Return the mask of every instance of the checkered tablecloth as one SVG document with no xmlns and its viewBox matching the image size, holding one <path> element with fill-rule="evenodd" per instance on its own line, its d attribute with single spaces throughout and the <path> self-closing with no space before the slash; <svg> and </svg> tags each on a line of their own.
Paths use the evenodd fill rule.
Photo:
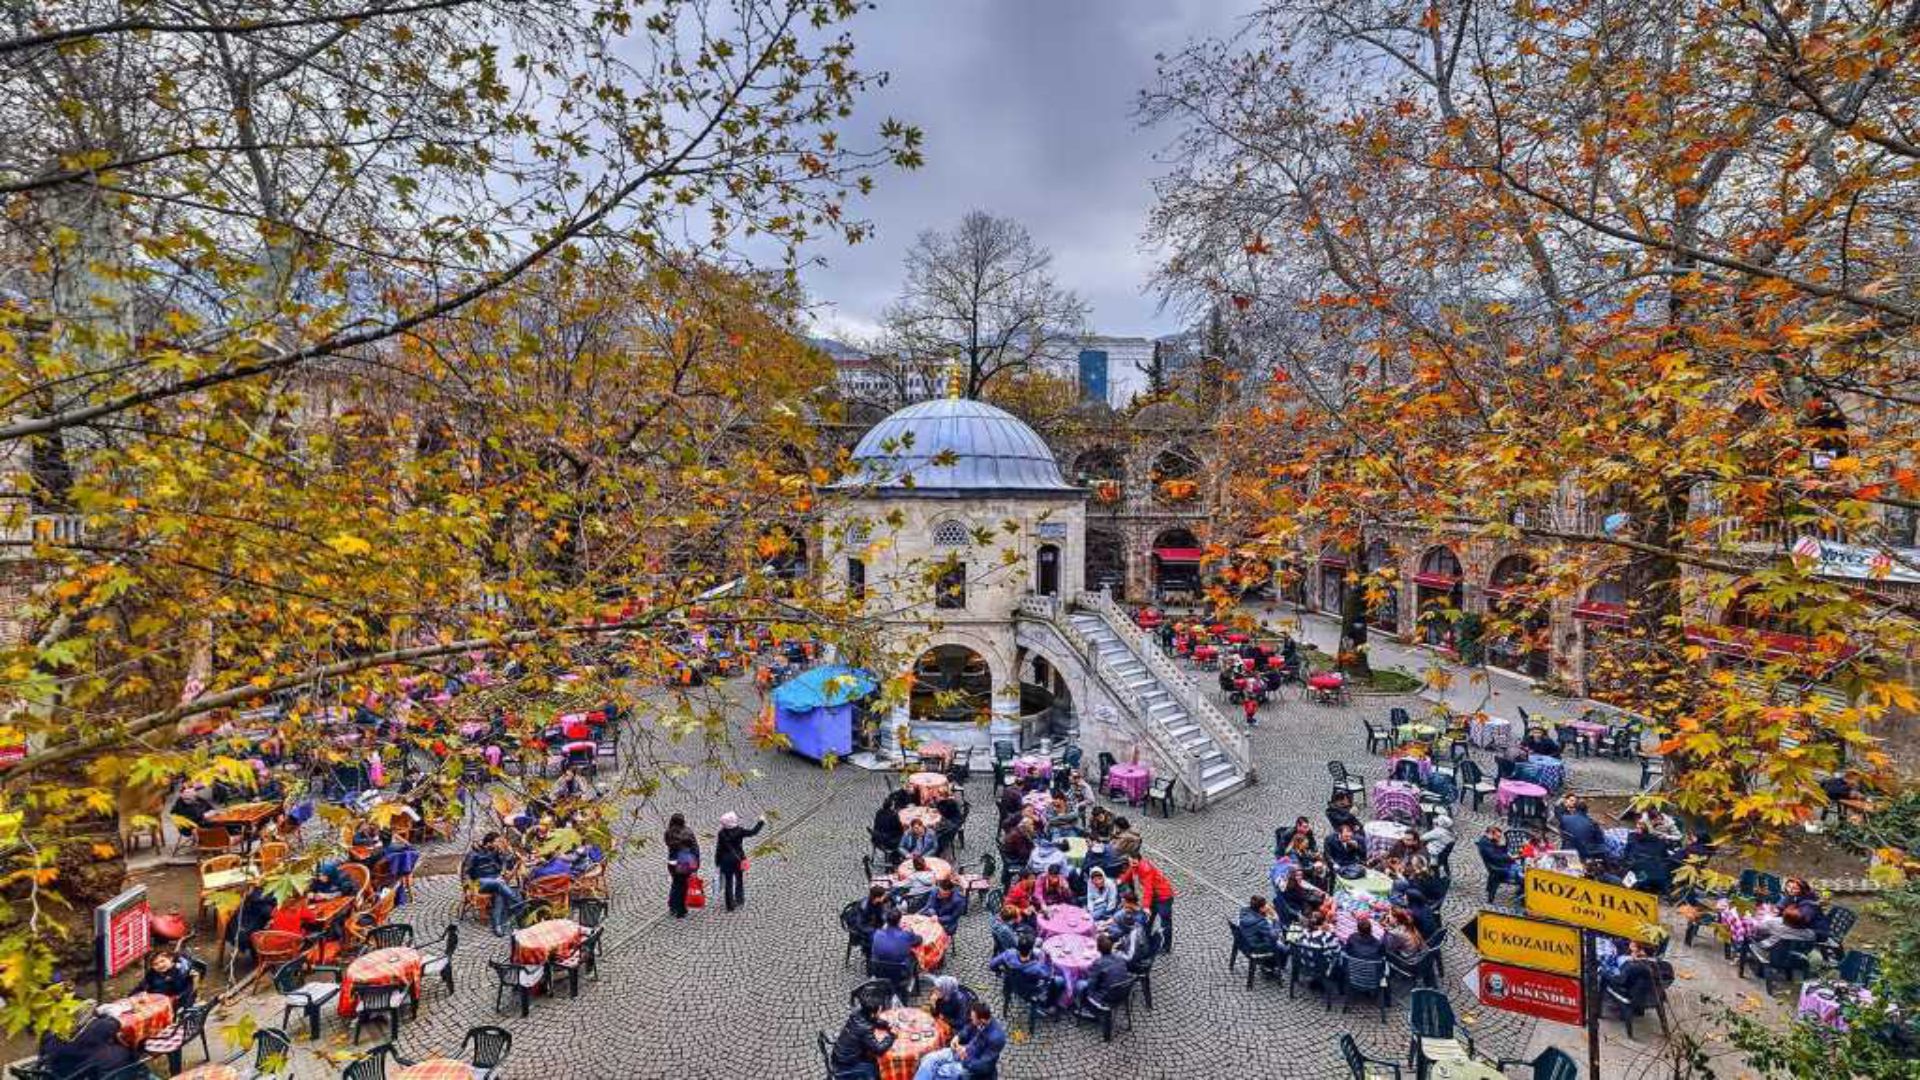
<svg viewBox="0 0 1920 1080">
<path fill-rule="evenodd" d="M 586 929 L 571 919 L 549 919 L 515 932 L 512 941 L 512 961 L 519 964 L 538 964 L 556 956 L 563 958 L 571 953 L 585 939 Z"/>
<path fill-rule="evenodd" d="M 918 801 L 923 804 L 931 804 L 950 790 L 950 780 L 941 772 L 916 772 L 907 777 L 907 786 L 913 790 Z"/>
<path fill-rule="evenodd" d="M 423 959 L 418 951 L 410 947 L 398 946 L 371 951 L 351 962 L 342 973 L 339 997 L 339 1014 L 344 1017 L 353 1015 L 356 989 L 405 985 L 417 995 Z"/>
<path fill-rule="evenodd" d="M 1137 803 L 1144 799 L 1151 783 L 1152 771 L 1147 765 L 1135 763 L 1118 763 L 1111 767 L 1108 774 L 1108 784 L 1123 791 L 1131 803 Z"/>
<path fill-rule="evenodd" d="M 916 820 L 923 822 L 927 828 L 932 829 L 938 826 L 942 819 L 940 812 L 930 806 L 910 806 L 899 811 L 898 815 L 903 829 L 907 828 Z"/>
<path fill-rule="evenodd" d="M 916 935 L 920 943 L 914 950 L 921 972 L 932 972 L 940 967 L 950 943 L 949 937 L 936 916 L 929 915 L 908 915 L 901 918 L 901 926 Z"/>
<path fill-rule="evenodd" d="M 1473 745 L 1488 749 L 1497 750 L 1506 748 L 1511 742 L 1511 720 L 1495 717 L 1476 717 L 1469 722 L 1469 740 Z"/>
<path fill-rule="evenodd" d="M 1566 768 L 1561 760 L 1545 755 L 1532 755 L 1526 761 L 1515 763 L 1513 777 L 1540 785 L 1550 793 L 1559 791 L 1565 783 Z"/>
<path fill-rule="evenodd" d="M 1363 826 L 1366 848 L 1369 859 L 1382 855 L 1391 850 L 1398 841 L 1410 833 L 1410 828 L 1403 824 L 1391 821 L 1369 821 Z"/>
<path fill-rule="evenodd" d="M 1371 805 L 1374 813 L 1381 817 L 1402 816 L 1410 821 L 1419 819 L 1419 789 L 1414 785 L 1402 781 L 1384 780 L 1374 784 L 1371 790 Z"/>
<path fill-rule="evenodd" d="M 890 1026 L 895 1036 L 895 1044 L 877 1061 L 880 1080 L 912 1080 L 921 1059 L 944 1044 L 951 1036 L 947 1026 L 923 1009 L 904 1007 L 884 1011 L 880 1015 Z"/>
<path fill-rule="evenodd" d="M 474 1068 L 467 1062 L 451 1059 L 435 1058 L 422 1061 L 404 1068 L 393 1075 L 393 1080 L 472 1080 L 476 1074 Z"/>
<path fill-rule="evenodd" d="M 137 993 L 113 1003 L 102 1010 L 116 1017 L 121 1025 L 119 1034 L 121 1042 L 130 1047 L 137 1048 L 148 1039 L 158 1034 L 173 1022 L 173 999 L 161 994 Z"/>
<path fill-rule="evenodd" d="M 1013 775 L 1023 779 L 1036 776 L 1043 777 L 1052 777 L 1053 766 L 1050 759 L 1034 756 L 1027 756 L 1014 759 L 1012 763 Z"/>
</svg>

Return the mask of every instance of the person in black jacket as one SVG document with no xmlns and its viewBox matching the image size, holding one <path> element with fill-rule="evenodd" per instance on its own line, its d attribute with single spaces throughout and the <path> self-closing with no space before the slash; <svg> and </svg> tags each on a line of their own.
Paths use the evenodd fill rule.
<svg viewBox="0 0 1920 1080">
<path fill-rule="evenodd" d="M 674 918 L 683 918 L 688 914 L 687 898 L 690 881 L 698 870 L 700 859 L 699 843 L 696 835 L 687 825 L 683 814 L 676 813 L 671 816 L 663 837 L 670 876 L 669 909 Z"/>
<path fill-rule="evenodd" d="M 1517 859 L 1507 851 L 1503 829 L 1496 825 L 1489 826 L 1481 838 L 1476 841 L 1476 847 L 1490 880 L 1519 884 L 1523 883 L 1523 869 Z"/>
<path fill-rule="evenodd" d="M 872 840 L 876 848 L 890 852 L 898 848 L 904 831 L 899 815 L 900 807 L 891 794 L 876 811 L 872 827 Z"/>
<path fill-rule="evenodd" d="M 1326 809 L 1326 816 L 1333 831 L 1337 833 L 1343 826 L 1351 825 L 1357 832 L 1362 824 L 1352 810 L 1352 796 L 1343 791 L 1335 795 Z"/>
<path fill-rule="evenodd" d="M 722 815 L 714 849 L 716 862 L 722 879 L 725 911 L 731 912 L 744 903 L 744 872 L 747 862 L 744 845 L 746 839 L 759 834 L 767 824 L 763 815 L 751 829 L 741 828 L 737 814 L 729 812 Z"/>
<path fill-rule="evenodd" d="M 1372 919 L 1363 916 L 1357 920 L 1356 929 L 1343 946 L 1343 954 L 1349 958 L 1364 960 L 1379 959 L 1385 956 L 1385 943 L 1375 934 Z"/>
<path fill-rule="evenodd" d="M 1325 843 L 1324 854 L 1336 868 L 1363 863 L 1366 858 L 1365 844 L 1357 838 L 1355 825 L 1343 824 L 1338 829 L 1337 835 L 1329 837 Z"/>
<path fill-rule="evenodd" d="M 104 1076 L 131 1065 L 142 1057 L 120 1041 L 120 1021 L 101 1012 L 84 1021 L 70 1038 L 60 1038 L 49 1033 L 41 1043 L 37 1064 L 44 1071 L 61 1080 Z"/>
<path fill-rule="evenodd" d="M 1095 939 L 1099 956 L 1088 969 L 1082 983 L 1080 994 L 1082 1001 L 1092 1001 L 1104 1004 L 1113 987 L 1129 976 L 1126 960 L 1115 954 L 1115 944 L 1111 935 L 1103 932 Z"/>
<path fill-rule="evenodd" d="M 891 1049 L 896 1038 L 887 1023 L 879 1017 L 878 1003 L 864 1000 L 848 1017 L 834 1043 L 830 1057 L 831 1072 L 835 1080 L 878 1080 L 877 1058 Z"/>
<path fill-rule="evenodd" d="M 161 951 L 151 955 L 139 987 L 140 992 L 164 995 L 172 999 L 176 1010 L 183 1010 L 192 1006 L 196 996 L 196 978 L 190 966 L 169 952 Z"/>
<path fill-rule="evenodd" d="M 1622 861 L 1635 877 L 1634 887 L 1643 891 L 1660 894 L 1665 892 L 1672 880 L 1673 858 L 1670 842 L 1655 834 L 1643 820 L 1626 841 Z"/>
<path fill-rule="evenodd" d="M 1585 799 L 1574 799 L 1570 811 L 1560 814 L 1558 824 L 1563 844 L 1578 853 L 1584 860 L 1605 856 L 1605 841 L 1603 832 L 1599 826 L 1589 815 L 1589 805 Z"/>
</svg>

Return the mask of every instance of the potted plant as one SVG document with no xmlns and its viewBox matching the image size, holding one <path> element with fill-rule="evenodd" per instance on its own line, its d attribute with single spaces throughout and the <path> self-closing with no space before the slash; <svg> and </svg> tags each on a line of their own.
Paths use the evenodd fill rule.
<svg viewBox="0 0 1920 1080">
<path fill-rule="evenodd" d="M 1097 501 L 1104 504 L 1111 504 L 1119 502 L 1122 494 L 1121 484 L 1118 480 L 1108 479 L 1098 480 L 1094 485 L 1094 494 Z"/>
<path fill-rule="evenodd" d="M 1161 482 L 1161 492 L 1166 499 L 1176 502 L 1184 502 L 1192 499 L 1197 492 L 1198 486 L 1196 482 L 1190 479 L 1178 478 L 1171 478 Z"/>
</svg>

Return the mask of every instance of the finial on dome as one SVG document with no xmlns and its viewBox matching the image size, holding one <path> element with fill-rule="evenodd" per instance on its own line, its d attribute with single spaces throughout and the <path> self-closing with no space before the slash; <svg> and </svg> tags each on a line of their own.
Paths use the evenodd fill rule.
<svg viewBox="0 0 1920 1080">
<path fill-rule="evenodd" d="M 951 399 L 958 399 L 962 397 L 963 387 L 963 366 L 957 357 L 949 361 L 947 396 Z"/>
</svg>

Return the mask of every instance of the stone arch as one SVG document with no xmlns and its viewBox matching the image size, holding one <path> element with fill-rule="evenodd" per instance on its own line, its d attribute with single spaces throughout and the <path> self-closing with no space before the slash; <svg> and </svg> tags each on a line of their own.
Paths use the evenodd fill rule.
<svg viewBox="0 0 1920 1080">
<path fill-rule="evenodd" d="M 1438 544 L 1427 549 L 1422 555 L 1413 578 L 1416 589 L 1416 631 L 1420 640 L 1432 646 L 1453 647 L 1457 639 L 1457 624 L 1454 615 L 1464 609 L 1464 574 L 1460 558 L 1453 548 L 1445 544 Z"/>
<path fill-rule="evenodd" d="M 1070 476 L 1072 482 L 1087 487 L 1096 505 L 1117 506 L 1126 500 L 1128 471 L 1125 456 L 1111 446 L 1099 444 L 1080 452 L 1073 460 Z"/>
<path fill-rule="evenodd" d="M 909 695 L 909 713 L 915 719 L 968 720 L 986 719 L 991 713 L 993 695 L 997 689 L 992 662 L 986 653 L 965 642 L 948 642 L 924 646 L 915 657 L 910 668 L 914 678 Z M 961 694 L 964 700 L 943 702 L 940 697 L 949 694 Z"/>
<path fill-rule="evenodd" d="M 1152 584 L 1159 593 L 1170 588 L 1186 590 L 1197 594 L 1201 584 L 1201 542 L 1194 532 L 1184 527 L 1175 526 L 1162 529 L 1156 533 L 1150 547 L 1150 563 L 1153 574 Z"/>
<path fill-rule="evenodd" d="M 1200 455 L 1184 443 L 1176 442 L 1162 447 L 1152 456 L 1149 474 L 1156 500 L 1166 505 L 1184 505 L 1196 503 L 1199 499 L 1204 468 Z"/>
<path fill-rule="evenodd" d="M 1545 677 L 1552 668 L 1552 640 L 1548 607 L 1537 593 L 1538 563 L 1531 555 L 1521 552 L 1507 554 L 1494 563 L 1485 589 L 1488 611 L 1500 625 L 1500 631 L 1488 634 L 1487 652 L 1490 663 L 1538 678 Z"/>
</svg>

